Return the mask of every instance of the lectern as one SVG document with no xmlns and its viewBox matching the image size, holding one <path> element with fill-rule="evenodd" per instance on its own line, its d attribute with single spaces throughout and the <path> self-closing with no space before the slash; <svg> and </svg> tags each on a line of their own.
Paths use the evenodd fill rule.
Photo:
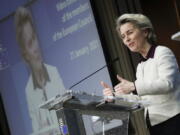
<svg viewBox="0 0 180 135">
<path fill-rule="evenodd" d="M 150 135 L 144 119 L 144 108 L 139 104 L 135 102 L 131 102 L 120 98 L 115 99 L 115 102 L 111 103 L 107 103 L 104 98 L 100 96 L 90 95 L 83 92 L 76 93 L 68 90 L 68 92 L 61 96 L 57 96 L 52 100 L 47 102 L 40 106 L 42 108 L 52 110 L 56 110 L 59 126 L 60 131 L 62 135 Z"/>
</svg>

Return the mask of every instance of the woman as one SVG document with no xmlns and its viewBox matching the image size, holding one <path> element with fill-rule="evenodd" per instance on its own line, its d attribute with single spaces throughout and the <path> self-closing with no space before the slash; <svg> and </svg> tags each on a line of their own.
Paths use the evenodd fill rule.
<svg viewBox="0 0 180 135">
<path fill-rule="evenodd" d="M 124 14 L 117 19 L 117 31 L 120 37 L 123 42 L 132 52 L 136 52 L 141 54 L 143 58 L 141 62 L 137 66 L 136 78 L 137 78 L 135 82 L 131 82 L 122 78 L 119 76 L 116 78 L 121 82 L 114 87 L 114 92 L 108 85 L 103 82 L 100 83 L 104 88 L 103 92 L 105 96 L 111 96 L 115 93 L 116 96 L 124 94 L 128 94 L 133 93 L 136 91 L 139 96 L 143 100 L 149 101 L 150 105 L 146 109 L 149 115 L 150 123 L 150 131 L 151 135 L 180 135 L 180 77 L 179 68 L 177 64 L 176 59 L 173 53 L 168 47 L 162 46 L 156 44 L 156 36 L 154 32 L 153 27 L 149 19 L 145 16 L 141 14 Z M 108 101 L 112 101 L 110 98 Z"/>
</svg>

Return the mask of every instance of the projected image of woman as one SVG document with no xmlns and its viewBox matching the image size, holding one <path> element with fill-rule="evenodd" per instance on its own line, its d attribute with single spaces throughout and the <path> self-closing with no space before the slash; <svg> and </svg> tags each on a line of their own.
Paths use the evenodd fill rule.
<svg viewBox="0 0 180 135">
<path fill-rule="evenodd" d="M 63 83 L 56 68 L 50 65 L 44 64 L 43 59 L 39 44 L 37 35 L 35 31 L 31 14 L 29 10 L 23 7 L 21 7 L 16 10 L 15 17 L 16 36 L 17 40 L 20 50 L 22 56 L 30 72 L 30 76 L 26 86 L 26 95 L 30 117 L 32 121 L 33 134 L 51 135 L 55 135 L 59 134 L 58 122 L 57 121 L 56 115 L 54 111 L 49 112 L 48 110 L 44 109 L 40 109 L 38 106 L 58 94 L 62 94 L 66 91 L 65 90 Z"/>
</svg>

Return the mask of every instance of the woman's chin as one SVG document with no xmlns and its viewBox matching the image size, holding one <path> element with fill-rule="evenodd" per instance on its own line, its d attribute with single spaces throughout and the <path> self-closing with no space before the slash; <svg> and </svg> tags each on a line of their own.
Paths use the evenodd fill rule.
<svg viewBox="0 0 180 135">
<path fill-rule="evenodd" d="M 138 52 L 137 49 L 133 48 L 130 48 L 130 51 L 133 52 Z"/>
</svg>

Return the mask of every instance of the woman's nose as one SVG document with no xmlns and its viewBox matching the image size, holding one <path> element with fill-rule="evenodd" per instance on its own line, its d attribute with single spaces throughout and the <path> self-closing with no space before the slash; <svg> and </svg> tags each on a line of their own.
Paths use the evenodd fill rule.
<svg viewBox="0 0 180 135">
<path fill-rule="evenodd" d="M 129 36 L 126 36 L 125 41 L 127 44 L 130 40 Z"/>
</svg>

